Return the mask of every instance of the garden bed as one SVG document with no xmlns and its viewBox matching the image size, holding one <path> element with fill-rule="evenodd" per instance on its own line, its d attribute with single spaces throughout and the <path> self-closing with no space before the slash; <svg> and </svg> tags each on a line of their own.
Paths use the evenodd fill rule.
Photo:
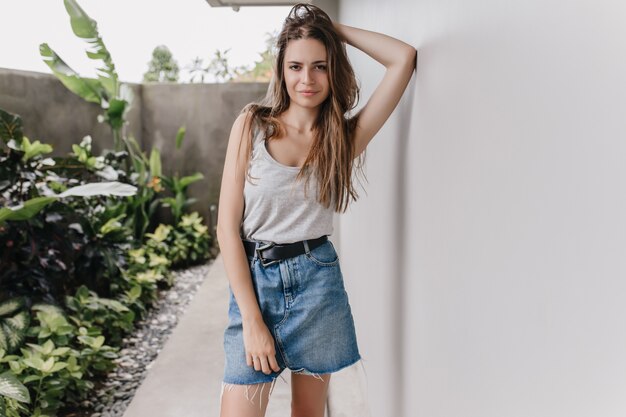
<svg viewBox="0 0 626 417">
<path fill-rule="evenodd" d="M 174 285 L 166 291 L 161 291 L 157 301 L 144 319 L 136 322 L 136 329 L 125 338 L 118 354 L 119 358 L 115 359 L 117 367 L 107 375 L 106 379 L 97 383 L 94 392 L 96 398 L 82 402 L 84 407 L 61 410 L 58 415 L 64 417 L 121 417 L 130 403 L 136 391 L 147 374 L 162 348 L 206 277 L 214 259 L 205 264 L 174 272 Z"/>
</svg>

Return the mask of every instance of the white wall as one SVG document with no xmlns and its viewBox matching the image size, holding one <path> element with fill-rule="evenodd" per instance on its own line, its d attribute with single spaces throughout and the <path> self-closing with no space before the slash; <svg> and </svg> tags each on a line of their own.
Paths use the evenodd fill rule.
<svg viewBox="0 0 626 417">
<path fill-rule="evenodd" d="M 396 36 L 418 48 L 418 69 L 397 110 L 368 148 L 368 190 L 340 221 L 342 264 L 368 377 L 370 402 L 375 417 L 623 417 L 626 409 L 626 2 L 604 0 L 548 1 L 454 0 L 406 1 L 341 0 L 339 10 L 340 22 Z M 350 46 L 350 57 L 363 86 L 363 106 L 382 76 L 384 67 Z"/>
</svg>

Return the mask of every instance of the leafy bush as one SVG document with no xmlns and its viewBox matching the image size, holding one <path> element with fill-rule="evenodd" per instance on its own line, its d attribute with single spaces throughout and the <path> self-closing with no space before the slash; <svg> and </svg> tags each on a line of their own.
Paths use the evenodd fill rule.
<svg viewBox="0 0 626 417">
<path fill-rule="evenodd" d="M 26 297 L 18 297 L 0 302 L 0 349 L 6 352 L 11 353 L 15 351 L 23 344 L 30 321 L 30 313 L 25 309 Z"/>
<path fill-rule="evenodd" d="M 205 260 L 212 242 L 211 235 L 209 235 L 207 226 L 202 224 L 202 219 L 196 211 L 188 215 L 183 215 L 177 226 L 168 237 L 168 254 L 173 264 L 178 267 L 193 265 Z"/>
<path fill-rule="evenodd" d="M 30 403 L 30 395 L 28 389 L 15 377 L 11 371 L 6 371 L 0 374 L 0 416 L 13 417 L 18 417 L 22 414 L 24 414 L 29 410 L 26 406 L 19 403 Z M 0 364 L 5 360 L 5 354 L 4 350 L 0 349 Z"/>
<path fill-rule="evenodd" d="M 87 101 L 99 104 L 104 112 L 97 118 L 111 127 L 115 150 L 105 150 L 98 157 L 92 153 L 90 136 L 85 136 L 67 157 L 46 157 L 52 150 L 52 146 L 24 136 L 20 117 L 0 109 L 0 302 L 0 416 L 53 416 L 63 405 L 76 405 L 86 398 L 97 380 L 111 370 L 123 337 L 154 301 L 160 285 L 173 285 L 170 268 L 201 262 L 207 258 L 212 239 L 197 213 L 185 215 L 184 210 L 196 200 L 185 196 L 188 185 L 203 178 L 198 173 L 185 177 L 163 175 L 159 150 L 153 148 L 148 159 L 133 137 L 125 137 L 126 115 L 132 102 L 131 88 L 119 82 L 111 57 L 98 33 L 96 22 L 83 11 L 75 0 L 63 0 L 75 34 L 87 40 L 95 48 L 87 54 L 103 64 L 97 80 L 78 76 L 47 44 L 40 44 L 40 53 L 53 72 L 67 88 Z M 159 204 L 171 207 L 176 226 L 160 225 L 150 234 L 154 212 Z M 181 146 L 185 131 L 181 127 L 176 138 L 177 150 Z M 172 197 L 158 196 L 164 190 L 171 192 Z"/>
<path fill-rule="evenodd" d="M 93 333 L 97 332 L 97 329 L 102 329 L 102 333 L 109 342 L 116 346 L 121 344 L 124 335 L 132 330 L 134 326 L 135 313 L 121 302 L 114 299 L 101 298 L 95 292 L 90 290 L 85 286 L 81 286 L 74 296 L 67 296 L 65 306 L 71 312 L 69 318 L 78 328 L 83 327 L 89 330 Z"/>
<path fill-rule="evenodd" d="M 16 376 L 18 381 L 34 393 L 34 398 L 30 407 L 33 416 L 52 414 L 65 403 L 77 403 L 86 398 L 89 392 L 95 385 L 90 380 L 106 374 L 115 366 L 111 359 L 117 358 L 117 348 L 105 345 L 105 337 L 100 334 L 101 329 L 93 326 L 89 328 L 74 326 L 67 318 L 62 308 L 51 304 L 39 303 L 32 306 L 31 310 L 36 314 L 36 324 L 28 329 L 27 336 L 33 342 L 26 342 L 24 347 L 20 348 L 21 355 L 13 354 L 5 355 L 5 349 L 0 349 L 0 371 L 8 364 L 11 373 Z M 5 405 L 16 413 L 24 411 L 22 406 L 18 406 L 16 400 L 5 400 Z"/>
</svg>

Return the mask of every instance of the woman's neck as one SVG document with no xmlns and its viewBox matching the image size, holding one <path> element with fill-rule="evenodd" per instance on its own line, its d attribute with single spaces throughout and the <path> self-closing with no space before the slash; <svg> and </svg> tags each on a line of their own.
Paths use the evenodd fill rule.
<svg viewBox="0 0 626 417">
<path fill-rule="evenodd" d="M 306 109 L 302 108 L 296 109 L 292 106 L 278 117 L 280 121 L 287 126 L 295 130 L 300 134 L 306 134 L 311 132 L 318 115 L 318 109 Z"/>
</svg>

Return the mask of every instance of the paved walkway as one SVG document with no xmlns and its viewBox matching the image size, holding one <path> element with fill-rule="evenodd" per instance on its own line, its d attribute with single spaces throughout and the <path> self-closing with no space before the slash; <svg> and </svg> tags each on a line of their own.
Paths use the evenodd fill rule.
<svg viewBox="0 0 626 417">
<path fill-rule="evenodd" d="M 223 332 L 227 325 L 228 299 L 228 281 L 221 256 L 217 256 L 210 269 L 210 272 L 167 341 L 126 411 L 123 417 L 218 417 L 224 360 L 223 347 Z M 358 363 L 332 375 L 329 389 L 329 410 L 326 416 L 337 417 L 369 417 L 368 407 L 364 402 L 366 396 L 366 384 L 362 366 Z M 266 417 L 290 417 L 291 373 L 287 368 L 278 379 L 269 401 Z"/>
</svg>

